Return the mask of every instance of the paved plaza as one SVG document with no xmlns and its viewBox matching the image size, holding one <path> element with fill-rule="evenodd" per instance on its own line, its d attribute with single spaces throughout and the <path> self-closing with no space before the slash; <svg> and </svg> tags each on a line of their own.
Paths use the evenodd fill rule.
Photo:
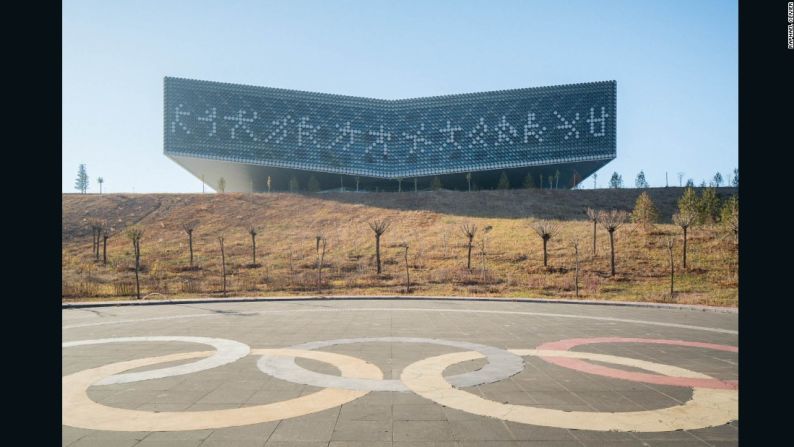
<svg viewBox="0 0 794 447">
<path fill-rule="evenodd" d="M 738 314 L 695 310 L 547 303 L 444 300 L 307 300 L 303 301 L 200 303 L 63 309 L 63 341 L 62 442 L 63 446 L 292 446 L 296 447 L 389 446 L 732 446 L 738 444 Z"/>
</svg>

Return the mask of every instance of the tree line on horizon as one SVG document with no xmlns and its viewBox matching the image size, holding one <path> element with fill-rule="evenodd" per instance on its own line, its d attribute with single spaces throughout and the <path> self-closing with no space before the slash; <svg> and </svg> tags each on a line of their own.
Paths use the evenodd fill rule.
<svg viewBox="0 0 794 447">
<path fill-rule="evenodd" d="M 525 189 L 539 188 L 544 189 L 559 189 L 560 171 L 556 170 L 553 175 L 538 175 L 538 185 L 531 173 L 527 173 L 523 180 L 521 187 Z M 739 187 L 739 170 L 735 168 L 732 175 L 723 176 L 717 171 L 709 182 L 702 181 L 699 187 L 721 187 L 724 183 L 728 186 Z M 288 183 L 288 191 L 293 193 L 302 191 L 313 192 L 320 192 L 320 183 L 314 175 L 310 175 L 305 189 L 302 188 L 297 177 L 292 175 Z M 86 194 L 90 183 L 85 164 L 80 164 L 74 187 L 82 194 Z M 624 188 L 624 183 L 622 175 L 615 171 L 609 179 L 608 188 L 613 189 Z M 635 188 L 650 188 L 643 169 L 635 177 Z M 506 171 L 502 171 L 496 189 L 503 190 L 510 189 L 511 185 Z M 695 187 L 694 181 L 691 177 L 683 184 L 684 172 L 677 172 L 679 187 Z M 581 178 L 576 170 L 573 170 L 569 187 L 574 188 L 581 188 Z M 430 189 L 435 191 L 443 189 L 443 184 L 440 176 L 434 176 L 430 183 Z M 221 177 L 216 184 L 215 188 L 218 193 L 225 193 L 226 185 L 225 177 Z M 469 192 L 477 189 L 476 183 L 472 188 L 472 173 L 465 173 Z M 102 194 L 103 177 L 96 177 L 99 185 L 99 194 Z M 267 193 L 272 191 L 271 177 L 267 177 Z M 597 172 L 592 175 L 593 181 L 593 189 L 597 189 Z M 402 179 L 398 179 L 398 191 L 402 192 Z M 418 180 L 414 178 L 414 190 L 418 192 Z M 359 177 L 356 177 L 356 191 L 359 191 Z M 667 181 L 665 187 L 669 185 Z"/>
</svg>

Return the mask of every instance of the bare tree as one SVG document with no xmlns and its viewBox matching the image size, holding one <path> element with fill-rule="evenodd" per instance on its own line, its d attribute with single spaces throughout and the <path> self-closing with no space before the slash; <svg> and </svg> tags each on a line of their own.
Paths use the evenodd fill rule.
<svg viewBox="0 0 794 447">
<path fill-rule="evenodd" d="M 226 276 L 225 259 L 224 240 L 224 236 L 221 234 L 218 238 L 222 259 L 222 292 L 223 296 L 226 296 Z"/>
<path fill-rule="evenodd" d="M 467 269 L 471 271 L 471 252 L 473 244 L 473 240 L 476 234 L 477 230 L 476 224 L 463 223 L 461 229 L 464 235 L 468 240 L 467 246 L 468 248 Z"/>
<path fill-rule="evenodd" d="M 319 294 L 321 292 L 322 276 L 322 270 L 324 259 L 327 243 L 327 239 L 322 233 L 318 233 L 315 237 L 316 241 L 317 263 L 318 276 L 317 279 L 317 288 Z"/>
<path fill-rule="evenodd" d="M 385 219 L 376 219 L 368 223 L 370 227 L 375 234 L 376 242 L 376 256 L 377 274 L 381 273 L 380 243 L 380 237 L 388 230 L 391 224 L 391 220 Z"/>
<path fill-rule="evenodd" d="M 107 265 L 107 242 L 113 230 L 113 228 L 109 225 L 107 221 L 103 221 L 102 224 L 102 229 L 101 229 L 103 245 L 103 265 Z"/>
<path fill-rule="evenodd" d="M 96 261 L 99 261 L 99 248 L 103 227 L 104 224 L 102 220 L 98 219 L 90 219 L 88 222 L 90 227 L 92 231 L 92 251 Z"/>
<path fill-rule="evenodd" d="M 574 248 L 575 254 L 575 295 L 578 299 L 579 295 L 579 286 L 578 282 L 579 276 L 579 239 L 574 239 L 572 244 Z"/>
<path fill-rule="evenodd" d="M 135 265 L 136 293 L 137 299 L 141 299 L 139 276 L 140 266 L 140 242 L 142 237 L 144 233 L 144 229 L 133 227 L 128 229 L 126 234 L 133 244 L 134 249 Z"/>
<path fill-rule="evenodd" d="M 445 259 L 448 257 L 448 253 L 449 231 L 449 227 L 445 226 L 442 231 L 441 238 L 442 240 L 443 256 Z"/>
<path fill-rule="evenodd" d="M 493 226 L 488 225 L 483 228 L 483 235 L 481 241 L 480 253 L 481 259 L 481 277 L 484 282 L 485 279 L 486 268 L 487 246 L 486 248 L 487 242 L 487 236 L 489 232 L 493 229 Z"/>
<path fill-rule="evenodd" d="M 198 226 L 198 221 L 193 220 L 183 223 L 182 227 L 185 232 L 188 236 L 189 242 L 189 264 L 192 269 L 193 266 L 193 248 L 192 241 L 193 233 Z"/>
<path fill-rule="evenodd" d="M 248 232 L 251 237 L 252 241 L 252 267 L 257 267 L 256 260 L 256 237 L 258 233 L 258 228 L 254 225 L 248 225 Z"/>
<path fill-rule="evenodd" d="M 670 268 L 670 296 L 671 302 L 674 298 L 674 271 L 673 248 L 673 239 L 671 236 L 667 241 L 667 246 L 669 254 Z"/>
<path fill-rule="evenodd" d="M 598 221 L 608 232 L 610 237 L 611 261 L 611 275 L 615 276 L 615 260 L 614 237 L 614 232 L 626 222 L 628 218 L 628 214 L 626 211 L 613 209 L 609 211 L 601 210 L 598 214 Z"/>
<path fill-rule="evenodd" d="M 293 253 L 291 249 L 290 249 L 288 253 L 288 262 L 290 274 L 290 287 L 294 287 L 294 276 L 293 257 Z"/>
<path fill-rule="evenodd" d="M 682 265 L 684 269 L 687 269 L 687 237 L 688 229 L 696 223 L 698 216 L 694 213 L 686 210 L 681 211 L 681 212 L 673 214 L 672 219 L 674 224 L 682 228 L 683 232 L 683 260 Z"/>
<path fill-rule="evenodd" d="M 590 221 L 592 222 L 593 226 L 592 249 L 592 253 L 594 259 L 596 255 L 596 234 L 598 218 L 598 212 L 594 209 L 588 207 L 586 210 L 586 213 Z"/>
<path fill-rule="evenodd" d="M 406 275 L 406 294 L 410 294 L 410 272 L 409 274 L 410 269 L 409 265 L 408 256 L 409 245 L 407 241 L 403 241 L 397 245 L 398 248 L 402 248 L 403 250 L 404 259 Z"/>
<path fill-rule="evenodd" d="M 544 267 L 547 267 L 547 243 L 559 233 L 560 228 L 558 224 L 544 220 L 540 220 L 531 225 L 534 230 L 541 238 L 543 242 L 543 263 Z"/>
</svg>

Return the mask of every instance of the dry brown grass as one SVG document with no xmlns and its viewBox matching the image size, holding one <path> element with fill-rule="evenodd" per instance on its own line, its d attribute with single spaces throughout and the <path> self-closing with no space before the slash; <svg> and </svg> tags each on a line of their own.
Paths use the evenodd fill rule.
<svg viewBox="0 0 794 447">
<path fill-rule="evenodd" d="M 323 266 L 323 292 L 330 295 L 404 294 L 404 263 L 399 242 L 410 244 L 411 290 L 414 295 L 441 295 L 574 298 L 574 256 L 571 240 L 580 238 L 580 299 L 595 299 L 670 302 L 666 237 L 675 236 L 676 274 L 676 303 L 734 306 L 738 304 L 738 261 L 733 239 L 721 227 L 697 227 L 689 230 L 688 272 L 680 269 L 681 229 L 669 223 L 681 188 L 661 188 L 648 190 L 665 222 L 647 230 L 629 223 L 616 232 L 616 276 L 609 277 L 609 243 L 606 231 L 598 227 L 597 258 L 590 256 L 592 225 L 583 211 L 587 207 L 631 210 L 639 190 L 564 191 L 530 190 L 463 192 L 293 194 L 229 194 L 63 195 L 63 300 L 91 297 L 128 298 L 134 293 L 134 261 L 132 245 L 119 229 L 136 223 L 146 230 L 141 243 L 141 294 L 157 292 L 168 297 L 220 295 L 222 278 L 217 236 L 225 234 L 228 294 L 257 296 L 316 293 L 316 234 L 323 233 L 328 241 Z M 482 273 L 478 256 L 472 255 L 472 271 L 466 269 L 466 240 L 457 229 L 465 222 L 494 228 L 488 235 L 486 271 Z M 106 219 L 117 231 L 108 241 L 108 266 L 93 261 L 90 229 L 85 222 L 91 218 Z M 553 220 L 560 225 L 560 233 L 549 242 L 549 268 L 542 267 L 542 241 L 527 224 L 539 219 Z M 367 222 L 386 217 L 394 223 L 381 242 L 383 275 L 375 274 L 374 238 Z M 200 223 L 194 234 L 194 269 L 188 267 L 187 237 L 181 225 L 194 219 Z M 257 267 L 251 266 L 251 239 L 246 228 L 253 223 L 261 228 L 257 238 Z M 725 197 L 734 190 L 722 187 L 719 194 Z"/>
</svg>

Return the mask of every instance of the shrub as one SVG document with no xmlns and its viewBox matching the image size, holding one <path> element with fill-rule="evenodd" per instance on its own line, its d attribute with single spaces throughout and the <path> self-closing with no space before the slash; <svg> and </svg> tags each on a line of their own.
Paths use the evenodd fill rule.
<svg viewBox="0 0 794 447">
<path fill-rule="evenodd" d="M 631 216 L 632 222 L 642 225 L 646 229 L 648 228 L 658 221 L 658 212 L 651 198 L 646 192 L 642 192 L 638 197 L 635 203 L 635 206 Z"/>
</svg>

